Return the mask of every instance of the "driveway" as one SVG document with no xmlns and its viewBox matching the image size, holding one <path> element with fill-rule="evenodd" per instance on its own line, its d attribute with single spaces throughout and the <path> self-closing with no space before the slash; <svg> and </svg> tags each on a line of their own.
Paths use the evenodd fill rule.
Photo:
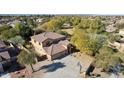
<svg viewBox="0 0 124 93">
<path fill-rule="evenodd" d="M 2 73 L 4 74 L 0 74 L 0 78 L 11 78 L 11 75 L 8 73 Z"/>
<path fill-rule="evenodd" d="M 41 70 L 44 70 L 44 73 L 43 78 L 80 78 L 80 76 L 79 69 L 80 69 L 78 65 L 77 66 L 78 62 L 81 62 L 79 60 L 70 55 L 67 56 L 61 59 L 55 60 L 54 59 L 53 64 L 51 64 L 45 65 L 41 67 Z"/>
</svg>

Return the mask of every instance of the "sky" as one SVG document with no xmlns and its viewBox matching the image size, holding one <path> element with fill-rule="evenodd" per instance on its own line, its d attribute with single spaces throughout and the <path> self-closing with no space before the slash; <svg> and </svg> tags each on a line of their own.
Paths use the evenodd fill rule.
<svg viewBox="0 0 124 93">
<path fill-rule="evenodd" d="M 122 0 L 0 0 L 0 14 L 120 14 L 124 14 L 123 10 L 124 8 L 124 1 Z"/>
</svg>

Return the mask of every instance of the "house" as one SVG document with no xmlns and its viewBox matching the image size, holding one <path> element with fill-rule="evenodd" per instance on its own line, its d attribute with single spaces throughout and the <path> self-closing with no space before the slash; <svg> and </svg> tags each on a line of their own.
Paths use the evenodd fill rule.
<svg viewBox="0 0 124 93">
<path fill-rule="evenodd" d="M 122 36 L 120 37 L 122 38 L 118 41 L 112 42 L 114 43 L 109 42 L 109 46 L 113 48 L 117 49 L 121 52 L 124 52 L 124 29 L 120 29 L 118 33 L 118 35 Z"/>
<path fill-rule="evenodd" d="M 16 57 L 18 53 L 16 53 L 16 51 L 14 47 L 10 46 L 8 42 L 5 42 L 0 40 L 0 73 L 1 73 L 7 70 L 12 64 L 12 61 L 13 63 L 16 59 Z"/>
<path fill-rule="evenodd" d="M 9 25 L 14 28 L 17 23 L 21 23 L 21 21 L 17 20 L 13 20 L 15 21 L 11 21 L 7 23 Z"/>
<path fill-rule="evenodd" d="M 115 27 L 114 28 L 114 24 L 112 24 L 107 26 L 106 27 L 106 32 L 111 32 L 109 33 L 114 32 L 118 29 Z"/>
<path fill-rule="evenodd" d="M 124 52 L 124 42 L 122 38 L 120 41 L 121 42 L 117 42 L 111 43 L 109 41 L 109 47 L 116 49 L 117 49 L 121 52 Z"/>
<path fill-rule="evenodd" d="M 67 29 L 74 28 L 70 25 L 72 24 L 66 23 L 65 22 L 62 26 L 63 29 Z"/>
<path fill-rule="evenodd" d="M 4 49 L 6 46 L 6 44 L 2 41 L 0 41 L 0 50 Z"/>
<path fill-rule="evenodd" d="M 4 51 L 6 52 L 0 52 L 0 72 L 4 72 L 4 71 L 6 68 L 7 67 L 11 65 L 10 59 L 10 55 L 8 51 Z"/>
<path fill-rule="evenodd" d="M 10 56 L 7 50 L 6 49 L 6 44 L 2 41 L 0 41 L 0 72 L 4 72 L 4 67 L 2 66 L 6 66 L 7 62 L 10 58 Z"/>
<path fill-rule="evenodd" d="M 36 19 L 36 22 L 40 23 L 44 21 L 44 18 L 40 18 Z"/>
<path fill-rule="evenodd" d="M 70 52 L 69 45 L 70 47 L 70 43 L 67 39 L 66 41 L 66 37 L 63 35 L 58 34 L 53 32 L 45 32 L 40 34 L 39 34 L 31 37 L 31 42 L 36 52 L 41 56 L 45 56 L 50 60 L 52 60 L 58 58 L 67 54 Z"/>
<path fill-rule="evenodd" d="M 124 19 L 123 18 L 119 20 L 115 23 L 119 24 L 123 24 L 124 23 Z"/>
<path fill-rule="evenodd" d="M 120 29 L 119 31 L 119 35 L 124 36 L 124 29 Z"/>
</svg>

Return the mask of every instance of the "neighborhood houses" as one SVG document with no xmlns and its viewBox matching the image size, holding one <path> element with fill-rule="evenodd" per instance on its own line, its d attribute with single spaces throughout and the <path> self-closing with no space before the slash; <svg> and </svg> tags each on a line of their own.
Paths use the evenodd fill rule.
<svg viewBox="0 0 124 93">
<path fill-rule="evenodd" d="M 72 15 L 66 16 L 62 15 L 1 15 L 0 18 L 0 77 L 3 78 L 123 78 L 124 76 L 124 16 L 100 16 Z"/>
<path fill-rule="evenodd" d="M 0 41 L 0 73 L 7 71 L 10 66 L 13 65 L 16 60 L 16 58 L 18 54 L 18 52 L 15 48 L 15 47 L 10 45 L 10 43 L 2 41 Z"/>
</svg>

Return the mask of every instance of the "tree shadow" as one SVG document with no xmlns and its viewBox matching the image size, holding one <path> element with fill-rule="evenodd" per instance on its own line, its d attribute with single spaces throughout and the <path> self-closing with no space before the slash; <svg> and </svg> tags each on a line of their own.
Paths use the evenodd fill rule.
<svg viewBox="0 0 124 93">
<path fill-rule="evenodd" d="M 25 69 L 25 66 L 21 65 L 18 63 L 13 63 L 15 64 L 11 64 L 13 65 L 9 67 L 8 70 L 9 73 L 17 71 L 24 69 Z"/>
<path fill-rule="evenodd" d="M 57 69 L 65 67 L 65 65 L 63 63 L 59 62 L 58 63 L 54 63 L 47 65 L 42 66 L 39 70 L 45 70 L 45 74 L 47 72 L 52 72 L 57 70 Z"/>
<path fill-rule="evenodd" d="M 20 51 L 19 49 L 15 48 L 9 48 L 8 51 L 10 56 L 13 57 L 18 55 Z"/>
</svg>

